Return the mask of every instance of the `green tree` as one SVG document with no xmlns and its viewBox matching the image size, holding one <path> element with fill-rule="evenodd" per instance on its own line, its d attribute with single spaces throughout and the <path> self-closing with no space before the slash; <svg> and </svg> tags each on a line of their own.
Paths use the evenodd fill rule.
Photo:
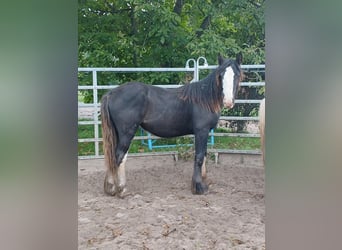
<svg viewBox="0 0 342 250">
<path fill-rule="evenodd" d="M 78 16 L 79 24 L 79 47 L 78 58 L 80 67 L 183 67 L 186 60 L 193 57 L 205 56 L 210 64 L 217 64 L 217 53 L 233 58 L 237 52 L 242 51 L 244 58 L 244 63 L 253 64 L 264 63 L 265 30 L 264 25 L 264 0 L 201 0 L 197 1 L 191 0 L 165 0 L 161 1 L 123 0 L 79 0 Z M 178 74 L 162 74 L 103 74 L 100 78 L 101 84 L 120 83 L 130 80 L 138 79 L 150 83 L 177 83 L 183 81 Z M 91 84 L 90 76 L 83 74 L 79 77 L 81 84 Z"/>
<path fill-rule="evenodd" d="M 198 1 L 190 0 L 170 0 L 158 1 L 124 0 L 115 1 L 99 0 L 79 0 L 79 65 L 96 67 L 126 66 L 161 66 L 170 67 L 183 65 L 185 60 L 191 56 L 205 56 L 216 63 L 217 52 L 232 56 L 239 51 L 244 51 L 244 57 L 247 63 L 260 63 L 264 61 L 264 1 L 241 0 L 219 1 L 202 0 Z"/>
</svg>

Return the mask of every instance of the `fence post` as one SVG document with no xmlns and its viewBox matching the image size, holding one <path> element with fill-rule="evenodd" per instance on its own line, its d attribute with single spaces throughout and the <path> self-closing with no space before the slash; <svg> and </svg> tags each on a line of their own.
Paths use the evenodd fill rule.
<svg viewBox="0 0 342 250">
<path fill-rule="evenodd" d="M 197 65 L 198 69 L 199 67 L 200 66 L 208 67 L 208 64 L 206 58 L 202 56 L 200 56 L 197 60 Z M 200 62 L 201 58 L 204 62 L 204 64 L 202 65 L 200 65 Z"/>
<path fill-rule="evenodd" d="M 189 59 L 186 61 L 186 65 L 185 68 L 188 69 L 191 67 L 189 65 L 191 61 L 192 63 L 193 61 L 194 67 L 193 79 L 189 82 L 192 83 L 190 82 L 194 82 L 198 81 L 198 70 L 197 65 L 195 59 L 191 59 L 193 58 Z"/>
</svg>

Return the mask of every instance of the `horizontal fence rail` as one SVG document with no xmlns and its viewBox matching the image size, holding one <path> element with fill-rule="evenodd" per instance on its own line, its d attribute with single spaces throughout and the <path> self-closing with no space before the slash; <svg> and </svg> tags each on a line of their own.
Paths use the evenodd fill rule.
<svg viewBox="0 0 342 250">
<path fill-rule="evenodd" d="M 101 122 L 99 117 L 100 113 L 100 104 L 98 98 L 98 90 L 109 90 L 117 87 L 120 85 L 98 85 L 97 73 L 100 72 L 126 73 L 149 72 L 193 72 L 193 81 L 199 81 L 199 70 L 208 70 L 217 68 L 217 65 L 207 65 L 205 57 L 200 57 L 197 62 L 193 59 L 189 59 L 184 68 L 104 68 L 100 67 L 96 68 L 78 68 L 78 72 L 90 72 L 92 75 L 92 85 L 79 85 L 77 90 L 89 90 L 93 91 L 93 103 L 87 104 L 83 103 L 78 104 L 79 111 L 83 108 L 91 108 L 92 110 L 90 120 L 79 120 L 77 124 L 82 126 L 87 125 L 93 125 L 93 138 L 79 138 L 77 143 L 94 143 L 94 154 L 78 156 L 79 159 L 104 158 L 100 153 L 99 146 L 103 139 L 99 136 L 99 126 Z M 210 143 L 213 143 L 213 138 L 225 136 L 232 137 L 260 137 L 259 133 L 219 133 L 212 130 L 208 135 L 212 138 Z M 218 150 L 208 148 L 208 152 L 235 153 L 242 153 L 259 154 L 260 150 L 248 150 L 226 149 L 216 149 Z M 225 121 L 259 121 L 258 117 L 222 116 L 221 115 L 220 120 Z M 265 65 L 242 65 L 241 68 L 247 72 L 265 72 Z M 133 140 L 150 140 L 149 143 L 153 140 L 161 139 L 160 137 L 149 134 L 145 135 L 135 136 Z M 240 87 L 261 87 L 265 86 L 265 82 L 241 82 Z M 246 99 L 238 99 L 234 101 L 237 104 L 260 104 L 261 100 Z M 141 153 L 129 154 L 134 156 L 145 155 L 165 154 L 167 152 L 150 152 L 148 153 Z M 179 84 L 168 84 L 164 85 L 153 85 L 165 88 L 177 88 L 183 85 Z M 188 138 L 193 138 L 193 135 L 182 136 Z M 200 60 L 204 60 L 204 64 L 200 65 Z M 193 62 L 193 67 L 189 66 L 190 62 Z M 167 145 L 160 147 L 169 147 Z"/>
</svg>

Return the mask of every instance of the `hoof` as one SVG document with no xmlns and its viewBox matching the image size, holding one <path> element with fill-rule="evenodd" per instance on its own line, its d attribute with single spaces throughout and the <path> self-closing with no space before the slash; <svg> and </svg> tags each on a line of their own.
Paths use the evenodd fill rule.
<svg viewBox="0 0 342 250">
<path fill-rule="evenodd" d="M 118 197 L 123 198 L 127 195 L 127 190 L 125 186 L 121 187 L 119 187 L 118 190 Z"/>
<path fill-rule="evenodd" d="M 198 183 L 194 182 L 193 184 L 192 182 L 192 193 L 195 194 L 200 194 L 198 195 L 204 194 L 208 192 L 208 186 L 206 184 L 202 183 Z"/>
<path fill-rule="evenodd" d="M 105 180 L 104 183 L 104 189 L 105 193 L 111 196 L 113 196 L 117 193 L 117 189 L 115 185 L 116 184 L 109 183 L 109 182 Z"/>
</svg>

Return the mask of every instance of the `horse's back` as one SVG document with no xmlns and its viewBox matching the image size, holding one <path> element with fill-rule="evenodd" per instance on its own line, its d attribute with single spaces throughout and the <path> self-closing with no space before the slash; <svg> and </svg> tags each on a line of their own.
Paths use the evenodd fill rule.
<svg viewBox="0 0 342 250">
<path fill-rule="evenodd" d="M 114 100 L 118 102 L 119 101 L 123 102 L 132 101 L 135 97 L 142 96 L 146 95 L 147 91 L 147 85 L 143 83 L 139 82 L 128 82 L 113 89 L 106 94 L 112 97 L 111 98 L 114 102 Z"/>
<path fill-rule="evenodd" d="M 128 82 L 112 90 L 106 94 L 109 98 L 109 109 L 113 117 L 118 116 L 122 119 L 129 116 L 137 116 L 143 119 L 142 115 L 151 115 L 155 116 L 161 113 L 165 112 L 165 109 L 173 112 L 179 109 L 179 103 L 176 92 L 175 90 L 162 88 L 150 85 L 145 84 L 140 82 Z"/>
</svg>

